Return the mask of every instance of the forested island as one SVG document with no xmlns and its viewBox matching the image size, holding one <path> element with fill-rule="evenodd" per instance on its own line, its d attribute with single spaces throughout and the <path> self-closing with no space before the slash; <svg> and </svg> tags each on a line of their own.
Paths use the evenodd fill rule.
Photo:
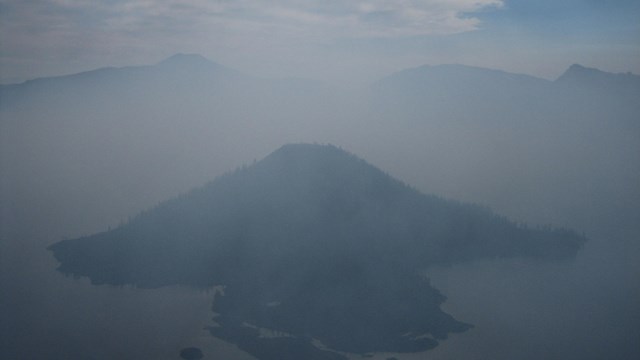
<svg viewBox="0 0 640 360">
<path fill-rule="evenodd" d="M 217 295 L 213 307 L 218 325 L 210 328 L 212 335 L 230 342 L 261 360 L 326 359 L 346 359 L 344 353 L 417 352 L 431 349 L 450 334 L 467 330 L 472 326 L 459 321 L 439 309 L 446 297 L 430 284 L 422 271 L 435 264 L 449 264 L 486 258 L 525 257 L 546 261 L 572 258 L 585 242 L 584 237 L 570 230 L 550 228 L 534 228 L 512 222 L 481 206 L 464 204 L 421 193 L 344 150 L 330 145 L 293 144 L 284 146 L 262 160 L 220 177 L 204 186 L 141 213 L 120 227 L 97 234 L 56 243 L 49 248 L 60 263 L 59 270 L 68 275 L 89 277 L 93 284 L 132 285 L 145 289 L 177 284 L 203 288 L 223 285 L 225 290 Z"/>
</svg>

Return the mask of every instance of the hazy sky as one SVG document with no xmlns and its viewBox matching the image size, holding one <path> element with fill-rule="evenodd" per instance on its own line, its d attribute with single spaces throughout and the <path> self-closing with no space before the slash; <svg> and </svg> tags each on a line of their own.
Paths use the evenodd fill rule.
<svg viewBox="0 0 640 360">
<path fill-rule="evenodd" d="M 397 70 L 427 64 L 458 63 L 495 68 L 554 78 L 574 62 L 614 72 L 640 71 L 640 1 L 634 0 L 375 0 L 371 1 L 233 0 L 208 1 L 198 0 L 0 0 L 0 81 L 7 83 L 38 77 L 74 73 L 100 67 L 155 63 L 175 53 L 199 53 L 217 62 L 259 76 L 299 76 L 332 81 L 337 79 L 372 80 Z"/>
</svg>

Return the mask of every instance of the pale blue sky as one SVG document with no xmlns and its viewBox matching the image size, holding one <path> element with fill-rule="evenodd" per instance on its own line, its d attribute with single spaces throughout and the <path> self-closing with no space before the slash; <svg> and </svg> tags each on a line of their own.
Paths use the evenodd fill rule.
<svg viewBox="0 0 640 360">
<path fill-rule="evenodd" d="M 640 71 L 640 1 L 552 0 L 395 0 L 354 1 L 246 0 L 107 0 L 98 2 L 83 0 L 0 0 L 0 80 L 5 83 L 38 77 L 74 73 L 100 67 L 155 63 L 175 53 L 199 53 L 217 62 L 259 76 L 298 76 L 329 81 L 350 80 L 365 82 L 401 69 L 426 64 L 457 63 L 501 69 L 554 79 L 574 62 L 614 72 Z"/>
</svg>

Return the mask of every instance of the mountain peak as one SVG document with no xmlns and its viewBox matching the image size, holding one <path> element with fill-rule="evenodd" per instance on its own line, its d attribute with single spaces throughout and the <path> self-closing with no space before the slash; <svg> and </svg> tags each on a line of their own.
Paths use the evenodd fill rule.
<svg viewBox="0 0 640 360">
<path fill-rule="evenodd" d="M 325 145 L 321 144 L 299 143 L 291 143 L 289 144 L 285 144 L 271 154 L 283 154 L 301 152 L 309 151 L 312 152 L 326 151 L 330 149 L 335 150 L 344 151 L 331 144 L 327 144 Z"/>
<path fill-rule="evenodd" d="M 582 72 L 587 71 L 591 71 L 595 70 L 598 71 L 597 69 L 593 68 L 589 68 L 577 63 L 573 64 L 572 64 L 567 71 L 571 71 L 575 72 L 582 71 Z"/>
<path fill-rule="evenodd" d="M 640 91 L 640 76 L 629 72 L 625 73 L 613 73 L 607 72 L 594 68 L 586 67 L 579 64 L 572 64 L 556 81 L 556 83 L 572 85 L 577 85 L 582 87 L 587 86 L 608 89 L 610 90 L 615 89 L 626 92 L 631 91 L 635 92 Z"/>
<path fill-rule="evenodd" d="M 314 161 L 314 158 L 323 157 L 330 157 L 334 158 L 341 157 L 354 157 L 346 151 L 340 148 L 330 144 L 323 145 L 321 144 L 293 143 L 284 145 L 269 155 L 265 160 L 272 158 L 279 158 L 286 161 L 291 161 L 296 159 L 306 161 Z"/>
<path fill-rule="evenodd" d="M 595 68 L 590 68 L 576 63 L 571 65 L 556 81 L 562 82 L 565 81 L 573 81 L 581 79 L 586 79 L 599 77 L 603 77 L 609 75 L 613 75 L 597 69 Z"/>
<path fill-rule="evenodd" d="M 159 63 L 158 62 L 158 66 L 165 67 L 182 67 L 186 66 L 193 67 L 212 67 L 218 65 L 203 56 L 198 54 L 191 54 L 179 53 L 174 55 L 167 58 Z"/>
</svg>

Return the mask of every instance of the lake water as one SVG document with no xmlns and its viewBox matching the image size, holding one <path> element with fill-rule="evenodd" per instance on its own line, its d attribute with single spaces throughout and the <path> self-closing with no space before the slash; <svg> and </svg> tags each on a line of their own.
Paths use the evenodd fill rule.
<svg viewBox="0 0 640 360">
<path fill-rule="evenodd" d="M 443 308 L 459 320 L 474 324 L 476 328 L 461 334 L 453 334 L 434 350 L 420 354 L 378 354 L 373 359 L 385 359 L 391 356 L 401 359 L 571 359 L 634 358 L 639 352 L 637 345 L 640 338 L 640 268 L 638 264 L 640 231 L 619 229 L 609 236 L 604 233 L 587 234 L 593 239 L 574 261 L 558 263 L 539 263 L 517 259 L 485 261 L 431 269 L 427 272 L 434 286 L 449 297 Z M 87 279 L 67 278 L 55 271 L 56 262 L 45 248 L 46 241 L 43 237 L 20 242 L 3 240 L 0 279 L 3 291 L 0 312 L 2 316 L 2 348 L 7 358 L 177 359 L 181 347 L 199 346 L 209 358 L 246 360 L 253 359 L 232 345 L 211 337 L 203 327 L 213 324 L 211 308 L 214 292 L 178 287 L 154 289 L 137 289 L 130 287 L 92 286 Z"/>
</svg>

